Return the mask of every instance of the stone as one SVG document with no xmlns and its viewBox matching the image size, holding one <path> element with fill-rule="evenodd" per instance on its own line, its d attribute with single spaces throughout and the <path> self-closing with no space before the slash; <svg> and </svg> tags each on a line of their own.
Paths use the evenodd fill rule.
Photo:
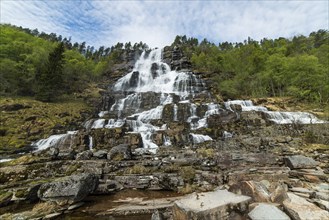
<svg viewBox="0 0 329 220">
<path fill-rule="evenodd" d="M 57 213 L 52 213 L 47 215 L 42 218 L 43 219 L 50 219 L 48 220 L 53 219 L 58 219 L 59 216 L 63 214 L 59 212 L 55 212 Z"/>
<path fill-rule="evenodd" d="M 319 163 L 313 159 L 309 157 L 306 157 L 302 155 L 296 155 L 292 156 L 289 156 L 285 158 L 284 159 L 286 166 L 287 166 L 292 169 L 312 168 L 315 168 Z"/>
<path fill-rule="evenodd" d="M 285 213 L 275 206 L 271 204 L 263 203 L 261 203 L 255 207 L 252 211 L 248 213 L 249 218 L 252 220 L 274 220 L 272 219 L 279 220 L 290 220 L 290 217 L 287 215 Z"/>
<path fill-rule="evenodd" d="M 76 160 L 89 160 L 91 159 L 93 155 L 92 151 L 88 150 L 87 151 L 83 151 L 83 152 L 77 154 L 76 156 Z"/>
<path fill-rule="evenodd" d="M 163 220 L 164 219 L 162 213 L 161 214 L 158 210 L 154 210 L 156 211 L 152 214 L 151 219 L 152 220 Z"/>
<path fill-rule="evenodd" d="M 194 193 L 187 196 L 179 200 L 174 203 L 173 214 L 173 219 L 188 220 L 200 220 L 204 219 L 211 220 L 223 219 L 227 219 L 230 211 L 244 212 L 248 209 L 248 205 L 251 198 L 247 196 L 239 195 L 229 192 L 226 190 L 216 190 L 216 191 L 204 193 Z"/>
<path fill-rule="evenodd" d="M 329 213 L 326 211 L 309 202 L 305 199 L 296 195 L 293 193 L 288 192 L 288 195 L 289 199 L 288 199 L 283 202 L 283 206 L 287 213 L 293 220 L 314 219 L 321 220 L 325 220 L 329 219 Z"/>
<path fill-rule="evenodd" d="M 75 202 L 78 202 L 82 200 L 96 189 L 98 184 L 98 178 L 93 174 L 81 174 L 77 175 L 74 175 L 63 178 L 53 182 L 47 183 L 42 184 L 38 191 L 38 196 L 41 200 L 46 201 L 54 201 L 59 204 L 71 204 Z"/>
<path fill-rule="evenodd" d="M 99 150 L 93 153 L 93 157 L 95 157 L 99 159 L 106 159 L 107 158 L 107 154 L 108 152 L 104 150 Z"/>
<path fill-rule="evenodd" d="M 250 196 L 255 202 L 270 202 L 270 194 L 268 190 L 265 185 L 260 182 L 252 181 L 242 181 L 230 187 L 229 191 L 239 194 Z"/>
<path fill-rule="evenodd" d="M 73 204 L 69 206 L 67 210 L 69 211 L 72 210 L 76 209 L 84 205 L 86 203 L 82 202 L 78 202 L 78 203 Z"/>
<path fill-rule="evenodd" d="M 2 193 L 0 196 L 0 207 L 2 207 L 8 205 L 10 203 L 13 196 L 13 193 L 11 192 L 4 192 L 6 193 Z"/>
<path fill-rule="evenodd" d="M 130 160 L 132 158 L 131 147 L 129 145 L 125 144 L 121 144 L 112 148 L 107 155 L 107 158 L 110 160 Z"/>
<path fill-rule="evenodd" d="M 288 197 L 286 188 L 281 184 L 279 184 L 271 194 L 271 196 L 270 197 L 272 202 L 282 204 L 284 200 L 286 200 Z"/>
</svg>

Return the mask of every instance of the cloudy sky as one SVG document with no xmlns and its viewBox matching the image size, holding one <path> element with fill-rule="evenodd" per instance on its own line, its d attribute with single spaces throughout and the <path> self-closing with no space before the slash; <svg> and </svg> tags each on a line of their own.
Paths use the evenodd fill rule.
<svg viewBox="0 0 329 220">
<path fill-rule="evenodd" d="M 74 0 L 57 0 L 39 1 L 27 0 L 23 1 L 17 0 L 1 0 L 1 23 L 8 23 L 50 33 L 53 32 L 64 37 L 72 37 L 72 41 L 85 42 L 89 45 L 100 46 L 110 46 L 118 42 L 137 42 L 142 41 L 153 47 L 159 47 L 170 44 L 174 39 L 176 35 L 184 35 L 196 37 L 200 39 L 206 38 L 215 43 L 226 41 L 233 42 L 240 42 L 250 37 L 257 40 L 264 38 L 290 37 L 299 34 L 308 35 L 310 32 L 329 28 L 329 0 L 315 0 L 257 1 L 240 1 L 236 0 L 226 1 L 138 1 Z"/>
</svg>

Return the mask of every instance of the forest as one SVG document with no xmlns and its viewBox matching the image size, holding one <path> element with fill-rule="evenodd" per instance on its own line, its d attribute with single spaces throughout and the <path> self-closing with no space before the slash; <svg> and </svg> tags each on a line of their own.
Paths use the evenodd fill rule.
<svg viewBox="0 0 329 220">
<path fill-rule="evenodd" d="M 290 96 L 300 101 L 323 103 L 329 103 L 329 30 L 318 30 L 306 36 L 301 35 L 290 38 L 264 39 L 257 41 L 249 38 L 243 42 L 238 43 L 222 42 L 217 45 L 205 39 L 200 42 L 195 38 L 189 38 L 185 36 L 177 36 L 171 46 L 178 46 L 190 60 L 194 71 L 210 75 L 218 92 L 226 99 L 249 97 L 275 97 Z M 107 48 L 103 46 L 96 49 L 92 46 L 87 46 L 85 42 L 79 43 L 72 43 L 70 38 L 64 38 L 53 33 L 49 34 L 7 24 L 1 24 L 0 43 L 0 95 L 31 96 L 43 101 L 52 101 L 61 95 L 82 91 L 91 82 L 98 82 L 106 72 L 108 76 L 109 66 L 122 62 L 120 55 L 126 50 L 146 50 L 150 48 L 144 43 L 119 43 Z"/>
</svg>

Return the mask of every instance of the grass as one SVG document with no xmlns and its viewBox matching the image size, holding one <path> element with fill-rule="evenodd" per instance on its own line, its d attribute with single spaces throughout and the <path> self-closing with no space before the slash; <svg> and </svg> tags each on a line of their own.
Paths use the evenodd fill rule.
<svg viewBox="0 0 329 220">
<path fill-rule="evenodd" d="M 42 138 L 46 138 L 54 132 L 54 128 L 59 131 L 69 129 L 76 129 L 74 123 L 81 121 L 83 117 L 83 113 L 90 112 L 91 108 L 81 99 L 66 98 L 66 99 L 59 102 L 49 103 L 40 102 L 28 97 L 17 97 L 13 98 L 5 97 L 0 97 L 0 102 L 1 116 L 0 121 L 1 125 L 0 130 L 0 153 L 10 152 L 30 144 L 32 142 Z M 14 111 L 7 111 L 3 110 L 5 107 L 14 104 L 20 104 L 29 107 Z"/>
</svg>

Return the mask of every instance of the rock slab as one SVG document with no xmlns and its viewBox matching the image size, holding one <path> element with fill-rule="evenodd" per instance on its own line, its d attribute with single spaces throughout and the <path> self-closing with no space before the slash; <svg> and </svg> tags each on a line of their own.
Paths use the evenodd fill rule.
<svg viewBox="0 0 329 220">
<path fill-rule="evenodd" d="M 315 205 L 309 202 L 305 199 L 296 195 L 293 193 L 288 193 L 288 195 L 289 199 L 285 200 L 283 203 L 284 208 L 289 216 L 294 220 L 305 220 L 310 219 L 325 220 L 329 219 L 329 213 L 326 211 L 321 209 Z"/>
<path fill-rule="evenodd" d="M 289 156 L 284 159 L 285 163 L 289 168 L 294 169 L 311 168 L 315 168 L 319 163 L 313 159 L 312 158 L 301 155 L 296 155 L 292 156 Z"/>
<path fill-rule="evenodd" d="M 53 182 L 47 183 L 42 184 L 38 191 L 38 196 L 41 200 L 46 201 L 54 201 L 59 204 L 71 204 L 75 202 L 79 202 L 96 189 L 98 184 L 98 177 L 93 174 L 82 174 L 78 175 L 73 175 Z"/>
<path fill-rule="evenodd" d="M 261 203 L 253 209 L 248 215 L 251 220 L 274 220 L 272 219 L 279 220 L 290 220 L 290 217 L 287 215 L 285 213 L 275 206 L 270 204 L 265 203 Z"/>
<path fill-rule="evenodd" d="M 216 191 L 204 193 L 194 193 L 187 196 L 175 202 L 173 212 L 174 219 L 187 220 L 201 220 L 205 219 L 210 220 L 225 219 L 229 219 L 229 211 L 236 210 L 240 212 L 245 212 L 248 208 L 251 198 L 247 196 L 239 195 L 229 192 L 226 190 L 216 190 Z"/>
</svg>

